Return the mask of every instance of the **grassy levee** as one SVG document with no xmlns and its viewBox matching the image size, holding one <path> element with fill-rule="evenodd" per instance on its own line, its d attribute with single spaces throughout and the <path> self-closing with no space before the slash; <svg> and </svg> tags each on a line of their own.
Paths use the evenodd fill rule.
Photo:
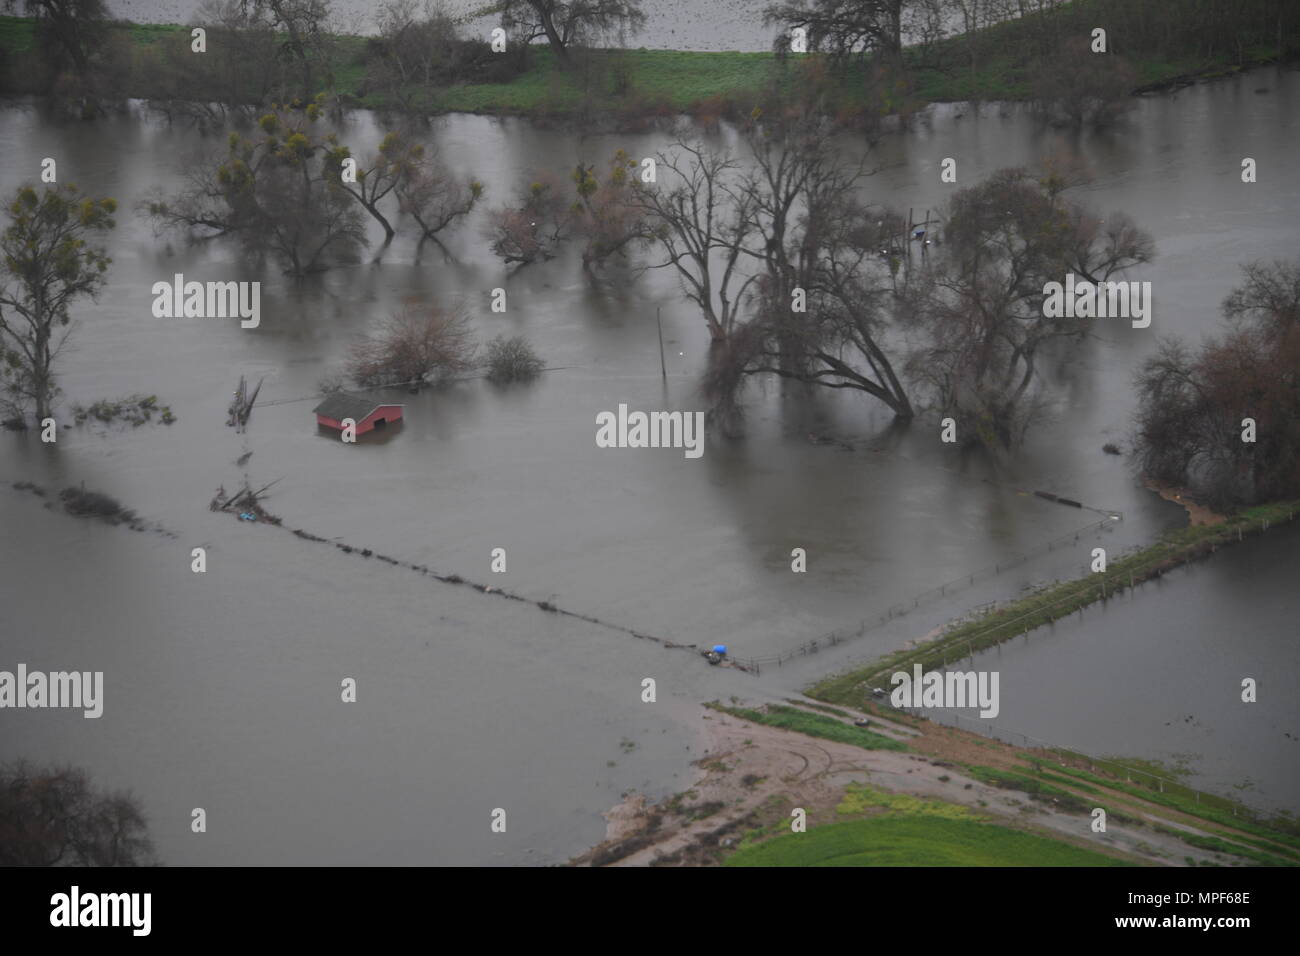
<svg viewBox="0 0 1300 956">
<path fill-rule="evenodd" d="M 701 52 L 637 49 L 583 51 L 578 68 L 564 69 L 545 44 L 529 48 L 525 69 L 505 82 L 460 82 L 437 87 L 412 85 L 398 92 L 368 89 L 366 77 L 371 38 L 349 34 L 328 37 L 332 51 L 323 71 L 332 77 L 332 89 L 350 105 L 378 109 L 405 109 L 422 113 L 466 112 L 555 118 L 609 115 L 630 123 L 682 111 L 710 119 L 748 114 L 773 81 L 785 86 L 806 74 L 824 82 L 824 110 L 847 126 L 884 115 L 909 112 L 936 101 L 1029 99 L 1047 37 L 1087 34 L 1100 14 L 1092 9 L 1096 0 L 1074 0 L 1049 13 L 1027 16 L 940 41 L 927 49 L 909 48 L 903 52 L 901 69 L 886 70 L 861 59 L 834 64 L 819 53 L 780 58 L 769 52 Z M 189 53 L 189 26 L 113 22 L 109 42 L 120 58 L 105 94 L 160 99 L 170 98 L 164 52 L 175 58 Z M 1282 60 L 1300 50 L 1300 37 L 1282 34 L 1273 43 L 1216 53 L 1122 49 L 1141 87 L 1153 86 L 1183 77 L 1230 73 L 1254 64 Z M 36 52 L 34 19 L 0 16 L 0 77 L 7 92 L 39 93 L 43 75 Z"/>
<path fill-rule="evenodd" d="M 808 695 L 829 703 L 852 707 L 859 706 L 874 687 L 890 688 L 889 677 L 894 671 L 910 671 L 918 663 L 927 671 L 1024 634 L 1191 561 L 1206 556 L 1218 548 L 1300 516 L 1300 501 L 1281 501 L 1245 509 L 1217 526 L 1188 526 L 1166 534 L 1160 541 L 1109 562 L 1106 571 L 1043 587 L 1031 595 L 994 610 L 980 618 L 962 623 L 930 642 L 886 656 L 867 666 L 826 678 L 807 690 Z"/>
<path fill-rule="evenodd" d="M 715 710 L 756 723 L 793 731 L 811 736 L 854 745 L 869 750 L 908 750 L 905 744 L 862 728 L 848 725 L 834 718 L 782 705 L 769 705 L 763 710 L 726 706 L 716 702 L 711 702 L 706 705 Z"/>
<path fill-rule="evenodd" d="M 1098 767 L 1116 773 L 1116 777 L 1106 777 L 1074 767 L 1053 765 L 1051 774 L 1041 774 L 1046 778 L 1067 785 L 1080 780 L 1139 798 L 1177 811 L 1183 814 L 1256 836 L 1280 845 L 1272 849 L 1295 854 L 1300 863 L 1300 823 L 1290 816 L 1265 818 L 1227 798 L 1201 792 L 1177 783 L 1162 782 L 1163 789 L 1136 783 L 1124 778 L 1125 768 L 1116 765 L 1108 767 L 1105 761 L 1091 761 Z"/>
</svg>

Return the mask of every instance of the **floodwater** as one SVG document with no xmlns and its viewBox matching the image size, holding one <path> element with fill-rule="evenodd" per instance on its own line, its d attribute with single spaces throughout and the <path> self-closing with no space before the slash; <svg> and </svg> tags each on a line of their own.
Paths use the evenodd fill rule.
<svg viewBox="0 0 1300 956">
<path fill-rule="evenodd" d="M 1300 805 L 1300 709 L 1295 704 L 1294 677 L 1300 670 L 1300 647 L 1295 640 L 1300 610 L 1300 592 L 1295 587 L 1295 559 L 1300 550 L 1300 524 L 1291 524 L 1224 550 L 1212 560 L 1190 565 L 1122 596 L 963 662 L 959 669 L 1000 672 L 1000 713 L 988 719 L 1006 739 L 1019 743 L 1016 731 L 1095 756 L 1136 757 L 1187 770 L 1186 783 L 1269 809 L 1295 811 Z M 1249 678 L 1257 684 L 1255 702 L 1243 702 L 1243 681 Z M 977 722 L 974 711 L 958 710 L 963 728 Z"/>
<path fill-rule="evenodd" d="M 1123 442 L 1133 408 L 1129 380 L 1159 334 L 1207 335 L 1243 261 L 1294 254 L 1300 189 L 1288 172 L 1300 142 L 1297 73 L 1268 70 L 1140 102 L 1123 128 L 1082 137 L 1046 130 L 1015 106 L 942 107 L 880 143 L 868 193 L 897 205 L 936 210 L 953 187 L 939 182 L 940 160 L 956 157 L 960 184 L 1068 149 L 1093 175 L 1079 196 L 1101 210 L 1123 209 L 1156 237 L 1159 258 L 1131 278 L 1151 280 L 1157 309 L 1150 330 L 1112 321 L 1054 373 L 1064 396 L 1018 458 L 996 472 L 978 457 L 962 461 L 925 421 L 897 434 L 867 398 L 752 383 L 744 439 L 710 438 L 700 460 L 669 449 L 598 449 L 593 438 L 598 411 L 703 408 L 696 387 L 708 346 L 704 327 L 665 269 L 638 275 L 614 268 L 592 283 L 570 257 L 509 275 L 487 249 L 481 210 L 447 241 L 452 260 L 403 236 L 356 264 L 299 282 L 245 264 L 230 245 L 158 239 L 132 209 L 155 185 L 174 188 L 197 152 L 221 142 L 138 114 L 85 125 L 56 122 L 20 102 L 0 110 L 0 165 L 5 193 L 56 156 L 60 179 L 122 203 L 107 289 L 87 307 L 58 372 L 68 403 L 155 393 L 179 418 L 172 427 L 65 429 L 52 447 L 35 434 L 1 434 L 0 668 L 105 670 L 105 717 L 6 711 L 0 724 L 0 756 L 66 760 L 87 767 L 102 784 L 140 793 L 166 863 L 519 863 L 559 861 L 602 837 L 601 812 L 632 787 L 660 797 L 681 788 L 698 745 L 683 724 L 701 699 L 785 692 L 834 667 L 889 651 L 967 607 L 1081 571 L 1098 542 L 1113 554 L 1184 521 L 1183 512 L 1139 487 L 1122 459 L 1100 452 L 1105 441 Z M 478 379 L 408 396 L 403 427 L 351 447 L 317 431 L 311 411 L 317 383 L 340 363 L 348 345 L 409 298 L 468 303 L 478 338 L 524 333 L 553 370 L 529 387 L 501 391 Z M 868 618 L 939 585 L 1033 552 L 1033 558 L 840 647 L 756 677 L 710 668 L 694 655 L 425 577 L 206 510 L 216 486 L 236 487 L 245 472 L 256 486 L 278 479 L 267 505 L 290 525 L 683 643 L 726 643 L 741 656 L 769 655 Z M 489 206 L 504 201 L 531 172 L 605 160 L 619 146 L 640 157 L 668 146 L 666 134 L 587 137 L 482 117 L 450 116 L 430 131 L 447 163 L 486 182 Z M 261 281 L 262 325 L 246 331 L 233 320 L 153 318 L 151 284 L 180 272 L 188 279 Z M 6 487 L 13 480 L 101 489 L 178 537 L 91 525 L 42 508 L 37 497 Z M 1154 629 L 1161 664 L 1145 663 L 1149 688 L 1219 664 L 1174 627 Z M 1179 750 L 1161 692 L 1133 698 L 1130 722 L 1145 751 Z M 240 375 L 266 380 L 246 436 L 225 427 L 225 407 Z M 1206 609 L 1182 622 L 1224 640 L 1250 624 L 1249 608 Z M 1295 659 L 1281 642 L 1253 645 L 1261 672 L 1295 674 Z M 369 153 L 385 131 L 361 113 L 341 133 L 356 153 Z M 1039 549 L 1115 509 L 1124 519 L 1040 555 Z M 1051 715 L 1021 711 L 1017 729 L 1050 739 Z M 1036 488 L 1085 502 L 1082 512 L 1024 494 Z M 1240 158 L 1257 159 L 1260 183 L 1240 183 Z M 190 548 L 208 548 L 208 573 L 190 572 Z M 189 833 L 192 808 L 208 810 L 209 833 Z M 668 375 L 662 379 L 655 312 L 662 313 Z M 508 312 L 490 312 L 489 289 L 507 289 Z M 808 573 L 790 573 L 792 548 L 808 550 Z M 358 680 L 357 703 L 339 702 L 341 680 Z M 505 548 L 508 572 L 490 573 L 490 551 Z M 493 809 L 507 810 L 507 833 L 489 832 Z M 854 439 L 851 449 L 811 442 L 812 435 Z M 658 702 L 641 701 L 642 679 L 657 680 Z M 1223 724 L 1251 719 L 1227 708 L 1213 713 Z M 1082 715 L 1064 709 L 1053 719 L 1083 725 Z M 1074 678 L 1047 667 L 1034 680 Z M 1162 666 L 1186 653 L 1186 671 Z"/>
</svg>

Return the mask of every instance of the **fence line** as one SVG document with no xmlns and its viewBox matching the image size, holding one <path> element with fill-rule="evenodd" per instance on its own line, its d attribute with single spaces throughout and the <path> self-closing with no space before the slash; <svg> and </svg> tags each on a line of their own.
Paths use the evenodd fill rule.
<svg viewBox="0 0 1300 956">
<path fill-rule="evenodd" d="M 1021 732 L 998 726 L 982 718 L 971 718 L 955 713 L 950 715 L 955 728 L 963 729 L 963 721 L 972 725 L 980 735 L 1015 745 L 1018 738 L 1024 748 L 1048 751 L 1058 756 L 1063 762 L 1085 763 L 1092 772 L 1099 767 L 1117 777 L 1121 776 L 1127 781 L 1157 792 L 1190 797 L 1197 803 L 1230 809 L 1233 815 L 1259 824 L 1276 825 L 1279 821 L 1277 814 L 1267 814 L 1236 799 L 1189 786 L 1179 780 L 1129 766 L 1119 761 L 1101 757 L 1077 749 L 1064 747 Z M 896 708 L 886 700 L 876 704 L 945 725 L 949 722 L 919 708 Z"/>
<path fill-rule="evenodd" d="M 820 651 L 823 647 L 834 646 L 865 634 L 870 630 L 874 630 L 936 598 L 944 597 L 1021 565 L 1036 556 L 1050 552 L 1067 542 L 1078 543 L 1079 536 L 1113 526 L 1115 521 L 1124 519 L 1122 512 L 1110 512 L 1108 517 L 1057 537 L 1027 552 L 1017 552 L 1012 557 L 927 590 L 887 609 L 875 619 L 863 619 L 854 627 L 834 629 L 797 647 L 776 654 L 750 658 L 733 656 L 736 661 L 759 674 L 763 666 L 779 666 L 791 659 Z M 992 609 L 992 603 L 981 605 L 976 610 Z"/>
<path fill-rule="evenodd" d="M 990 632 L 1039 617 L 1043 611 L 1074 602 L 1093 587 L 1098 588 L 1098 599 L 1104 601 L 1123 590 L 1145 582 L 1147 573 L 1170 559 L 1168 554 L 1156 553 L 1139 566 L 1096 573 L 1072 582 L 1079 586 L 1049 604 L 1034 606 L 1019 617 L 995 621 L 986 629 L 970 636 L 963 642 L 967 647 L 967 654 L 954 654 L 953 661 L 973 656 L 973 645 Z M 780 654 L 757 658 L 737 658 L 738 662 L 755 673 L 761 673 L 761 666 L 779 665 L 795 657 L 817 652 L 827 645 L 833 646 L 881 626 L 933 596 L 935 592 L 950 593 L 955 588 L 952 582 L 918 596 L 909 607 L 905 604 L 889 608 L 876 622 L 863 621 L 855 632 L 834 631 Z M 1024 562 L 1031 555 L 1050 550 L 1066 539 L 1078 540 L 1079 535 L 1110 524 L 1112 519 L 1106 519 L 1051 541 L 1027 555 L 1020 555 L 1015 561 L 1002 563 L 996 566 L 998 570 L 1012 567 Z M 993 573 L 987 568 L 955 582 L 960 586 L 968 586 L 978 579 Z M 934 642 L 918 645 L 906 654 L 925 654 L 930 645 L 940 645 L 945 635 L 941 634 Z M 1026 625 L 1023 636 L 1043 623 L 1055 623 L 1056 617 L 1050 614 L 1047 622 L 1037 621 Z M 1299 512 L 1289 507 L 1285 517 L 1276 518 L 1272 523 L 1293 520 Z M 973 611 L 987 613 L 993 609 L 996 601 L 977 606 Z M 1260 518 L 1259 524 L 1260 533 L 1266 532 L 1270 525 L 1270 519 Z M 1086 604 L 1094 603 L 1091 599 L 1073 608 L 1081 615 Z M 971 617 L 969 613 L 951 624 L 958 627 Z M 1237 541 L 1242 540 L 1244 525 L 1237 524 Z M 942 666 L 947 666 L 949 659 L 944 657 Z M 898 656 L 898 652 L 885 659 Z"/>
</svg>

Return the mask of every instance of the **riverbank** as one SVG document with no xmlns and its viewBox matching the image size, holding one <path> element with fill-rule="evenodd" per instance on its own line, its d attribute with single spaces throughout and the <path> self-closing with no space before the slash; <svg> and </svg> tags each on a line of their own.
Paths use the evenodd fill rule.
<svg viewBox="0 0 1300 956">
<path fill-rule="evenodd" d="M 628 129 L 684 112 L 706 123 L 749 114 L 773 83 L 785 89 L 808 79 L 820 85 L 825 110 L 842 126 L 868 125 L 887 115 L 907 115 L 935 102 L 1030 100 L 1034 95 L 1034 75 L 1043 62 L 1040 52 L 1048 34 L 1069 35 L 1085 12 L 1080 4 L 1070 4 L 1044 17 L 1033 15 L 903 51 L 900 67 L 886 69 L 858 58 L 839 65 L 818 54 L 781 58 L 770 52 L 698 52 L 640 48 L 580 51 L 570 69 L 564 69 L 546 45 L 530 47 L 522 70 L 507 80 L 473 80 L 379 89 L 367 79 L 376 48 L 373 37 L 341 35 L 328 36 L 330 89 L 345 106 L 426 114 L 460 112 L 561 121 L 607 121 Z M 189 54 L 190 26 L 113 22 L 106 48 L 119 52 L 100 95 L 170 101 L 178 96 L 176 66 Z M 1149 92 L 1228 75 L 1293 56 L 1300 47 L 1298 37 L 1279 35 L 1275 43 L 1216 54 L 1123 51 L 1135 78 L 1134 92 Z M 44 93 L 47 78 L 36 51 L 34 19 L 0 16 L 0 68 L 6 93 Z"/>
<path fill-rule="evenodd" d="M 607 840 L 569 862 L 578 866 L 789 865 L 1168 865 L 1183 866 L 1300 865 L 1300 834 L 1256 822 L 1237 821 L 1199 804 L 1179 805 L 1100 771 L 1077 768 L 1050 752 L 1024 749 L 868 704 L 861 712 L 830 708 L 805 699 L 756 707 L 709 705 L 698 713 L 707 748 L 691 788 L 655 805 L 633 792 L 607 813 Z M 791 814 L 798 807 L 807 814 L 807 834 L 791 835 Z M 1099 806 L 1107 811 L 1107 832 L 1091 831 L 1092 809 Z M 871 731 L 860 739 L 854 721 L 869 720 Z"/>
<path fill-rule="evenodd" d="M 933 670 L 1053 622 L 1098 601 L 1104 601 L 1190 561 L 1208 556 L 1218 549 L 1295 519 L 1300 513 L 1300 501 L 1280 501 L 1245 509 L 1217 524 L 1193 524 L 1166 534 L 1160 541 L 1108 562 L 1106 571 L 1040 588 L 1033 594 L 954 625 L 931 641 L 905 648 L 862 667 L 823 679 L 808 690 L 810 697 L 845 706 L 857 706 L 877 688 L 889 689 L 889 675 L 898 670 L 910 672 L 918 663 L 925 670 Z"/>
</svg>

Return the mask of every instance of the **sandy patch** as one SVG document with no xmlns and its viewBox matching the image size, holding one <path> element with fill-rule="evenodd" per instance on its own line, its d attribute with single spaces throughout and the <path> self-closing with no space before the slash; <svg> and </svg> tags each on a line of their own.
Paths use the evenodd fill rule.
<svg viewBox="0 0 1300 956">
<path fill-rule="evenodd" d="M 1144 485 L 1166 500 L 1182 506 L 1187 512 L 1192 526 L 1204 525 L 1209 526 L 1221 524 L 1225 521 L 1226 517 L 1197 502 L 1190 497 L 1187 489 L 1169 486 L 1144 477 Z"/>
<path fill-rule="evenodd" d="M 794 806 L 805 809 L 810 827 L 841 819 L 836 812 L 849 783 L 866 783 L 883 790 L 965 806 L 978 815 L 1005 826 L 1048 832 L 1055 838 L 1147 865 L 1184 865 L 1189 857 L 1199 864 L 1237 865 L 1241 860 L 1199 850 L 1148 825 L 1111 820 L 1106 833 L 1093 833 L 1090 813 L 1092 802 L 1136 818 L 1198 833 L 1195 826 L 1149 810 L 1154 809 L 1117 793 L 1090 797 L 1087 812 L 1057 806 L 1057 801 L 987 784 L 965 774 L 957 764 L 971 764 L 1028 772 L 1016 749 L 961 730 L 868 707 L 872 730 L 908 743 L 912 751 L 869 750 L 754 723 L 701 706 L 699 716 L 708 751 L 695 765 L 700 773 L 689 791 L 654 806 L 635 793 L 607 813 L 607 840 L 570 862 L 578 866 L 716 865 L 733 845 L 758 828 L 767 827 L 779 832 Z"/>
</svg>

